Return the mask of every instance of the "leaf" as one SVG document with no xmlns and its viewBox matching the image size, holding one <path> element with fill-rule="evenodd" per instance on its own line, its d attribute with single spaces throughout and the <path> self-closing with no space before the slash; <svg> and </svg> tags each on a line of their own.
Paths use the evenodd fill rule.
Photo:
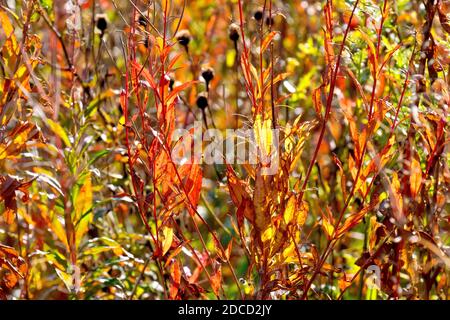
<svg viewBox="0 0 450 320">
<path fill-rule="evenodd" d="M 64 143 L 67 147 L 70 147 L 71 145 L 70 141 L 67 134 L 63 128 L 60 124 L 50 119 L 47 119 L 47 122 L 50 128 Z"/>
<path fill-rule="evenodd" d="M 122 253 L 126 252 L 117 241 L 114 240 L 107 237 L 101 237 L 102 242 L 109 246 L 117 256 L 123 255 L 122 254 Z"/>
<path fill-rule="evenodd" d="M 269 164 L 265 162 L 267 162 L 272 152 L 273 142 L 272 122 L 271 119 L 263 119 L 261 115 L 258 114 L 255 119 L 254 126 L 254 131 L 255 143 L 257 148 L 256 153 L 258 164 L 260 161 L 264 165 Z"/>
<path fill-rule="evenodd" d="M 163 256 L 168 252 L 171 247 L 173 240 L 173 234 L 174 236 L 173 228 L 168 227 L 164 226 L 162 230 L 164 238 L 162 243 L 163 249 L 162 247 L 163 252 Z"/>
<path fill-rule="evenodd" d="M 228 244 L 226 249 L 225 252 L 226 261 L 229 261 L 232 251 L 233 239 L 232 237 Z"/>
<path fill-rule="evenodd" d="M 24 122 L 16 125 L 8 135 L 11 139 L 11 142 L 6 145 L 2 143 L 0 146 L 0 160 L 7 158 L 13 159 L 18 158 L 21 152 L 26 148 L 27 144 L 30 140 L 34 139 L 39 136 L 39 132 L 34 125 L 28 122 Z"/>
<path fill-rule="evenodd" d="M 269 45 L 271 44 L 274 38 L 278 33 L 277 31 L 272 31 L 265 37 L 261 45 L 261 53 L 264 53 Z"/>
<path fill-rule="evenodd" d="M 178 95 L 180 92 L 188 88 L 194 84 L 198 82 L 199 81 L 189 81 L 185 83 L 184 83 L 181 85 L 174 87 L 173 89 L 168 96 L 166 100 L 166 104 L 168 105 L 172 104 L 174 100 Z"/>
<path fill-rule="evenodd" d="M 12 37 L 10 36 L 13 35 L 14 31 L 14 27 L 13 27 L 9 18 L 7 14 L 3 10 L 0 10 L 0 22 L 4 32 L 6 38 Z"/>
<path fill-rule="evenodd" d="M 367 98 L 363 88 L 361 84 L 356 77 L 351 69 L 347 67 L 343 66 L 342 67 L 343 71 L 345 71 L 350 78 L 350 79 L 357 89 L 361 97 L 366 108 L 367 110 L 369 104 L 367 100 Z"/>
<path fill-rule="evenodd" d="M 379 198 L 377 195 L 375 198 L 371 200 L 370 204 L 365 207 L 359 212 L 355 214 L 350 215 L 344 222 L 341 227 L 339 227 L 337 232 L 336 233 L 336 238 L 340 238 L 342 236 L 348 231 L 358 224 L 368 212 L 372 210 L 379 202 Z"/>
<path fill-rule="evenodd" d="M 411 160 L 410 171 L 410 189 L 412 198 L 416 198 L 419 192 L 421 186 L 422 180 L 422 170 L 420 165 L 420 161 L 418 160 L 417 156 L 413 156 Z"/>
<path fill-rule="evenodd" d="M 169 293 L 170 299 L 175 299 L 177 296 L 180 287 L 181 279 L 181 272 L 179 264 L 177 260 L 175 260 L 171 266 L 171 271 L 170 275 L 172 280 L 170 286 Z"/>
<path fill-rule="evenodd" d="M 330 239 L 333 237 L 334 233 L 334 227 L 330 222 L 324 215 L 322 221 L 322 226 L 329 240 Z"/>
<path fill-rule="evenodd" d="M 90 160 L 89 159 L 88 165 L 92 165 L 98 160 L 111 152 L 110 150 L 101 150 L 93 155 Z"/>
<path fill-rule="evenodd" d="M 376 49 L 374 43 L 366 33 L 360 29 L 357 34 L 363 39 L 363 41 L 367 44 L 369 53 L 368 52 L 369 59 L 369 63 L 371 71 L 373 77 L 376 77 L 376 75 L 378 68 L 378 59 Z"/>
<path fill-rule="evenodd" d="M 37 181 L 43 182 L 47 184 L 57 191 L 61 196 L 64 196 L 64 194 L 59 183 L 55 178 L 51 176 L 51 172 L 41 168 L 37 167 L 33 170 L 38 174 L 39 174 L 37 177 Z"/>
<path fill-rule="evenodd" d="M 219 291 L 221 286 L 222 280 L 222 273 L 221 266 L 219 263 L 219 265 L 217 268 L 217 269 L 211 277 L 211 286 L 216 296 L 219 296 Z"/>
<path fill-rule="evenodd" d="M 0 286 L 0 290 L 1 290 L 2 281 L 7 289 L 11 289 L 16 286 L 20 278 L 24 278 L 27 272 L 27 265 L 25 261 L 20 257 L 18 253 L 14 248 L 0 244 L 0 275 L 3 275 L 3 279 L 0 279 Z M 7 271 L 3 274 L 2 274 L 3 269 Z"/>
<path fill-rule="evenodd" d="M 297 223 L 299 227 L 303 227 L 304 223 L 305 224 L 308 214 L 309 210 L 309 206 L 307 202 L 306 201 L 302 201 L 298 210 Z"/>
<path fill-rule="evenodd" d="M 3 281 L 5 285 L 8 289 L 12 289 L 17 283 L 19 279 L 16 274 L 9 272 L 5 274 L 3 278 Z"/>
<path fill-rule="evenodd" d="M 77 248 L 86 232 L 88 231 L 89 225 L 92 221 L 93 217 L 92 211 L 93 201 L 93 195 L 91 179 L 91 173 L 88 173 L 84 179 L 81 187 L 75 198 L 75 204 L 74 202 L 75 211 L 76 231 L 76 242 Z"/>
<path fill-rule="evenodd" d="M 15 192 L 19 188 L 20 184 L 17 180 L 12 178 L 9 176 L 6 177 L 0 176 L 0 201 L 4 201 L 4 205 L 5 209 L 3 213 L 7 224 L 12 224 L 14 220 L 14 214 L 16 213 L 17 209 L 16 195 Z"/>
<path fill-rule="evenodd" d="M 235 205 L 235 206 L 239 207 L 243 201 L 247 199 L 249 200 L 251 198 L 248 192 L 247 192 L 245 184 L 238 178 L 232 166 L 228 165 L 227 166 L 227 178 L 229 191 L 231 199 Z"/>
<path fill-rule="evenodd" d="M 295 195 L 292 195 L 288 200 L 286 207 L 286 208 L 283 215 L 284 221 L 287 224 L 291 223 L 294 217 L 296 209 L 296 200 Z"/>
<path fill-rule="evenodd" d="M 0 258 L 6 257 L 7 256 L 11 257 L 18 258 L 19 256 L 18 252 L 12 247 L 1 244 L 0 245 Z"/>
<path fill-rule="evenodd" d="M 319 207 L 319 211 L 322 218 L 322 227 L 324 230 L 326 234 L 328 239 L 331 240 L 334 235 L 335 230 L 334 225 L 335 224 L 333 216 L 329 207 L 326 207 L 325 210 L 327 212 L 323 212 L 322 208 Z"/>
<path fill-rule="evenodd" d="M 450 34 L 450 13 L 448 9 L 450 6 L 450 5 L 447 0 L 447 2 L 440 2 L 438 6 L 437 6 L 439 18 L 442 28 L 448 33 Z"/>
<path fill-rule="evenodd" d="M 316 112 L 319 118 L 322 119 L 322 113 L 323 107 L 321 95 L 322 95 L 322 90 L 323 86 L 321 86 L 315 89 L 314 90 L 312 95 L 313 99 L 313 104 Z"/>
<path fill-rule="evenodd" d="M 197 206 L 199 201 L 202 187 L 202 183 L 203 177 L 202 171 L 200 165 L 196 164 L 193 164 L 189 173 L 189 175 L 185 184 L 185 188 L 188 192 L 188 196 L 187 207 L 189 212 L 192 216 L 195 215 Z"/>
<path fill-rule="evenodd" d="M 275 233 L 275 228 L 269 225 L 264 231 L 261 235 L 261 241 L 263 242 L 267 242 L 272 240 L 276 234 Z"/>
<path fill-rule="evenodd" d="M 266 181 L 267 177 L 263 176 L 260 168 L 256 174 L 255 186 L 253 196 L 253 201 L 255 217 L 255 226 L 258 231 L 262 232 L 267 229 L 270 222 L 270 213 L 268 209 L 268 204 L 267 197 L 268 189 L 266 185 Z"/>
<path fill-rule="evenodd" d="M 14 216 L 17 211 L 17 206 L 16 191 L 20 191 L 24 194 L 22 197 L 22 202 L 27 202 L 29 198 L 28 191 L 27 189 L 29 188 L 34 179 L 27 182 L 21 182 L 16 179 L 9 176 L 0 176 L 0 202 L 4 200 L 4 209 L 5 209 L 3 213 L 5 217 L 7 224 L 11 224 L 14 220 Z"/>
<path fill-rule="evenodd" d="M 83 251 L 83 255 L 87 256 L 90 255 L 96 255 L 105 252 L 110 251 L 115 249 L 114 247 L 106 246 L 94 246 L 96 247 L 87 248 L 87 249 Z"/>
<path fill-rule="evenodd" d="M 135 61 L 133 61 L 131 62 L 133 69 L 134 67 L 134 71 L 143 76 L 148 82 L 150 86 L 153 90 L 157 90 L 158 86 L 157 86 L 155 81 L 153 77 L 148 70 L 141 65 Z"/>
<path fill-rule="evenodd" d="M 41 204 L 38 204 L 38 206 L 40 213 L 41 218 L 47 225 L 56 236 L 65 246 L 68 251 L 70 249 L 69 248 L 67 240 L 66 232 L 62 224 L 57 215 L 53 211 L 49 211 L 50 209 L 45 206 Z"/>
<path fill-rule="evenodd" d="M 73 276 L 57 268 L 55 268 L 55 270 L 59 278 L 62 280 L 66 287 L 69 292 L 71 292 L 73 288 Z"/>
<path fill-rule="evenodd" d="M 278 83 L 278 82 L 282 81 L 288 77 L 291 74 L 287 72 L 285 73 L 281 73 L 275 76 L 273 80 L 273 85 L 274 84 Z M 269 82 L 266 86 L 266 88 L 270 87 L 272 83 L 272 82 Z"/>
<path fill-rule="evenodd" d="M 403 200 L 400 189 L 400 183 L 399 181 L 397 172 L 394 171 L 390 180 L 389 183 L 388 189 L 389 193 L 390 201 L 392 208 L 393 214 L 395 218 L 398 222 L 404 222 L 403 204 Z"/>
<path fill-rule="evenodd" d="M 53 7 L 53 0 L 39 0 L 39 2 L 43 8 L 47 10 L 49 13 Z"/>
<path fill-rule="evenodd" d="M 108 89 L 108 90 L 100 94 L 98 97 L 91 101 L 87 107 L 84 112 L 84 115 L 88 118 L 93 115 L 100 103 L 109 98 L 115 95 L 116 93 L 114 90 L 110 89 Z"/>
<path fill-rule="evenodd" d="M 386 56 L 385 56 L 383 61 L 379 69 L 378 74 L 378 78 L 381 75 L 383 68 L 390 60 L 395 52 L 399 49 L 400 49 L 402 45 L 400 44 L 397 45 L 397 46 L 387 52 Z"/>
</svg>

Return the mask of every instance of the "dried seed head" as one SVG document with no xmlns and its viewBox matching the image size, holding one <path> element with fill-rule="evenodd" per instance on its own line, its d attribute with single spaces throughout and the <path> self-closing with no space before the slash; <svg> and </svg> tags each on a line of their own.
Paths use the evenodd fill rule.
<svg viewBox="0 0 450 320">
<path fill-rule="evenodd" d="M 97 15 L 96 24 L 97 28 L 103 33 L 107 28 L 108 23 L 107 22 L 106 15 L 102 14 L 98 14 L 100 15 Z"/>
<path fill-rule="evenodd" d="M 214 78 L 214 70 L 210 67 L 206 67 L 208 68 L 203 69 L 201 75 L 207 84 Z"/>
<path fill-rule="evenodd" d="M 267 17 L 265 21 L 266 25 L 268 26 L 272 26 L 274 23 L 274 18 L 272 15 L 271 17 Z"/>
<path fill-rule="evenodd" d="M 169 75 L 169 88 L 171 92 L 173 89 L 173 87 L 175 83 L 174 77 L 171 73 L 171 75 Z"/>
<path fill-rule="evenodd" d="M 255 20 L 259 22 L 263 17 L 263 11 L 261 8 L 259 9 L 256 11 L 255 10 L 254 16 L 253 16 Z"/>
<path fill-rule="evenodd" d="M 236 42 L 238 41 L 240 36 L 239 37 L 239 32 L 240 28 L 236 23 L 232 23 L 229 28 L 229 37 L 232 41 Z"/>
<path fill-rule="evenodd" d="M 144 45 L 147 49 L 151 46 L 150 45 L 151 42 L 149 37 L 146 37 L 144 41 Z"/>
<path fill-rule="evenodd" d="M 200 93 L 202 94 L 199 94 L 196 101 L 197 107 L 203 110 L 208 107 L 208 100 L 205 94 L 204 93 Z"/>
<path fill-rule="evenodd" d="M 189 44 L 191 40 L 191 35 L 189 31 L 187 30 L 181 30 L 177 33 L 176 38 L 179 44 L 186 48 Z"/>
<path fill-rule="evenodd" d="M 148 24 L 147 21 L 147 19 L 142 15 L 140 15 L 138 19 L 138 23 L 143 27 L 146 28 Z"/>
</svg>

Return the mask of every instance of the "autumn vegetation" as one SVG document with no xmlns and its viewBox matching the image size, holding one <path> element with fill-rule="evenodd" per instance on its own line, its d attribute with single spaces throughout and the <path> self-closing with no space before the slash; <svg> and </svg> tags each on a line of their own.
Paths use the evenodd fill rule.
<svg viewBox="0 0 450 320">
<path fill-rule="evenodd" d="M 450 156 L 449 152 L 450 56 L 450 1 L 444 0 L 195 0 L 0 0 L 0 299 L 346 299 L 448 299 L 450 295 Z M 199 161 L 176 163 L 172 154 L 180 141 L 172 135 L 177 128 L 191 129 L 199 120 L 204 130 L 248 129 L 255 134 L 257 150 L 278 155 L 276 172 L 264 174 L 264 162 L 206 164 Z"/>
</svg>

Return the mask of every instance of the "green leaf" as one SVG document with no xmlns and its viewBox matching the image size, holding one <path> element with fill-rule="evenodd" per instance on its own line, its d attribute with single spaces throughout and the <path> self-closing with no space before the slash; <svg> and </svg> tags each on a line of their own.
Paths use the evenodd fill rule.
<svg viewBox="0 0 450 320">
<path fill-rule="evenodd" d="M 93 155 L 92 159 L 90 159 L 89 164 L 90 165 L 94 164 L 97 160 L 101 158 L 110 153 L 110 150 L 103 150 L 98 152 Z"/>
</svg>

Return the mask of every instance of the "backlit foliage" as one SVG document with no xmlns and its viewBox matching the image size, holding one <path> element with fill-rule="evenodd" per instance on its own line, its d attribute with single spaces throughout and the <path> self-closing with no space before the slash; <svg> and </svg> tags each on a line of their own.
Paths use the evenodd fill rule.
<svg viewBox="0 0 450 320">
<path fill-rule="evenodd" d="M 195 0 L 0 0 L 0 299 L 449 299 L 450 290 L 450 173 L 449 168 L 450 2 L 446 0 L 320 0 Z M 266 176 L 264 161 L 207 165 L 199 160 L 178 164 L 171 155 L 181 141 L 172 137 L 176 128 L 191 129 L 197 119 L 206 128 L 250 130 L 256 136 L 256 147 L 264 153 L 276 152 L 279 157 L 277 170 Z"/>
</svg>

